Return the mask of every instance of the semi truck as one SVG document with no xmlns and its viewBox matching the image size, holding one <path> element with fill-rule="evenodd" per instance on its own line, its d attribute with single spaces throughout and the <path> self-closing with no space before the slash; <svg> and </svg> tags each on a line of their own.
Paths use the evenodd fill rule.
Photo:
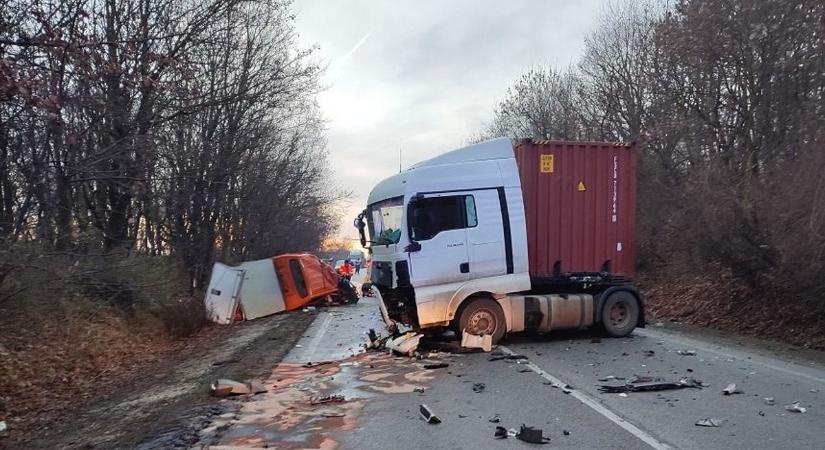
<svg viewBox="0 0 825 450">
<path fill-rule="evenodd" d="M 424 331 L 449 328 L 479 336 L 490 335 L 495 344 L 507 333 L 526 331 L 541 333 L 565 329 L 599 327 L 610 336 L 623 337 L 645 324 L 643 299 L 632 280 L 635 273 L 635 211 L 637 150 L 633 144 L 499 138 L 451 151 L 417 164 L 378 183 L 369 194 L 367 206 L 354 221 L 363 245 L 371 253 L 370 281 L 385 323 Z"/>
</svg>

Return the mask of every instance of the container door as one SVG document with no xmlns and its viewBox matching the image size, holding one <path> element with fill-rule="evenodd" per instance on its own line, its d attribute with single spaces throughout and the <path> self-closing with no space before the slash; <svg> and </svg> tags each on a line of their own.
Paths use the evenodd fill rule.
<svg viewBox="0 0 825 450">
<path fill-rule="evenodd" d="M 212 272 L 205 300 L 205 307 L 208 317 L 214 322 L 221 324 L 227 324 L 231 323 L 239 302 L 239 294 L 245 272 L 243 269 L 230 267 L 220 263 L 215 263 Z"/>
<path fill-rule="evenodd" d="M 491 189 L 474 191 L 464 199 L 468 218 L 468 232 L 470 278 L 474 279 L 502 275 L 506 275 L 506 257 L 503 219 L 498 191 Z"/>
<path fill-rule="evenodd" d="M 411 282 L 416 287 L 469 281 L 470 264 L 467 240 L 467 218 L 465 202 L 467 195 L 463 193 L 446 193 L 442 194 L 430 194 L 416 199 L 410 209 L 411 239 L 421 247 L 409 253 Z"/>
</svg>

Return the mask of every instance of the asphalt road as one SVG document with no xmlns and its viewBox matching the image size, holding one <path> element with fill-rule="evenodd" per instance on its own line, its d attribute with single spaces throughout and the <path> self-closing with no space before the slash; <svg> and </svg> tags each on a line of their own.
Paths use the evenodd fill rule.
<svg viewBox="0 0 825 450">
<path fill-rule="evenodd" d="M 376 390 L 364 389 L 365 380 L 379 380 L 390 375 L 358 375 L 358 368 L 375 367 L 371 362 L 358 360 L 359 345 L 366 341 L 364 334 L 369 327 L 380 329 L 380 318 L 375 301 L 367 298 L 355 306 L 324 309 L 285 361 L 297 363 L 343 359 L 337 381 L 331 376 L 313 387 L 306 375 L 301 390 L 344 394 L 349 401 L 358 401 L 358 409 L 346 411 L 349 421 L 337 429 L 329 424 L 302 429 L 280 427 L 281 440 L 306 434 L 306 430 L 335 437 L 315 440 L 318 448 L 373 449 L 406 448 L 485 449 L 533 447 L 513 438 L 501 441 L 492 438 L 496 425 L 488 420 L 497 413 L 501 426 L 518 429 L 523 423 L 543 429 L 551 448 L 625 449 L 664 448 L 697 449 L 825 448 L 825 367 L 818 364 L 794 362 L 742 345 L 731 345 L 696 334 L 686 334 L 655 327 L 638 330 L 627 338 L 594 340 L 588 333 L 558 334 L 538 338 L 522 336 L 508 338 L 499 349 L 528 356 L 527 363 L 488 360 L 489 354 L 438 355 L 434 358 L 450 363 L 448 368 L 424 371 L 421 362 L 408 358 L 389 358 L 398 378 L 407 381 L 407 387 Z M 675 381 L 688 375 L 708 385 L 701 389 L 630 393 L 626 395 L 599 393 L 600 378 L 611 377 L 653 376 Z M 435 426 L 419 419 L 418 408 L 425 402 L 443 422 Z M 722 419 L 719 428 L 696 427 L 698 419 Z M 245 422 L 258 424 L 246 434 L 263 433 L 265 421 L 250 418 Z M 269 394 L 264 394 L 260 405 L 246 408 L 259 416 L 274 415 L 261 411 Z M 797 401 L 808 410 L 804 413 L 787 412 L 783 407 Z M 721 392 L 731 382 L 744 392 L 727 396 Z M 236 439 L 232 447 L 258 446 L 263 441 L 246 439 L 247 445 Z M 473 383 L 484 383 L 486 387 L 480 394 L 472 390 Z M 679 355 L 677 350 L 694 350 L 696 355 Z M 774 397 L 775 405 L 765 405 L 764 397 Z M 572 385 L 569 393 L 553 384 Z M 289 414 L 289 408 L 282 404 L 278 414 Z M 273 381 L 272 387 L 283 386 L 282 377 Z M 425 389 L 423 393 L 413 390 L 418 384 Z"/>
</svg>

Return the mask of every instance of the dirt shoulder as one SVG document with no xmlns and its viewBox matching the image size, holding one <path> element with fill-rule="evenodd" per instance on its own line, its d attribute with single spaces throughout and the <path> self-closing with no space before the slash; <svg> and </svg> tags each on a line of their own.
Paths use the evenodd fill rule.
<svg viewBox="0 0 825 450">
<path fill-rule="evenodd" d="M 272 368 L 294 345 L 314 318 L 316 314 L 297 311 L 224 328 L 199 341 L 197 346 L 185 346 L 154 364 L 135 371 L 120 378 L 120 384 L 103 398 L 81 404 L 77 408 L 54 415 L 49 423 L 21 433 L 12 431 L 9 437 L 0 441 L 0 448 L 177 448 L 184 448 L 196 440 L 198 430 L 210 421 L 212 417 L 226 413 L 237 407 L 236 402 L 222 401 L 209 395 L 209 383 L 218 378 L 228 378 L 237 380 L 262 379 L 271 374 Z"/>
</svg>

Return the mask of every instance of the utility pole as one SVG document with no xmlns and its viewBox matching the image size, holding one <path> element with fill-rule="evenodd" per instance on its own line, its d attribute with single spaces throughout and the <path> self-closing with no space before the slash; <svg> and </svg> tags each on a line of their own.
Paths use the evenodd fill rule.
<svg viewBox="0 0 825 450">
<path fill-rule="evenodd" d="M 399 147 L 399 173 L 401 173 L 402 169 L 401 170 L 402 164 L 402 149 L 403 148 Z"/>
</svg>

